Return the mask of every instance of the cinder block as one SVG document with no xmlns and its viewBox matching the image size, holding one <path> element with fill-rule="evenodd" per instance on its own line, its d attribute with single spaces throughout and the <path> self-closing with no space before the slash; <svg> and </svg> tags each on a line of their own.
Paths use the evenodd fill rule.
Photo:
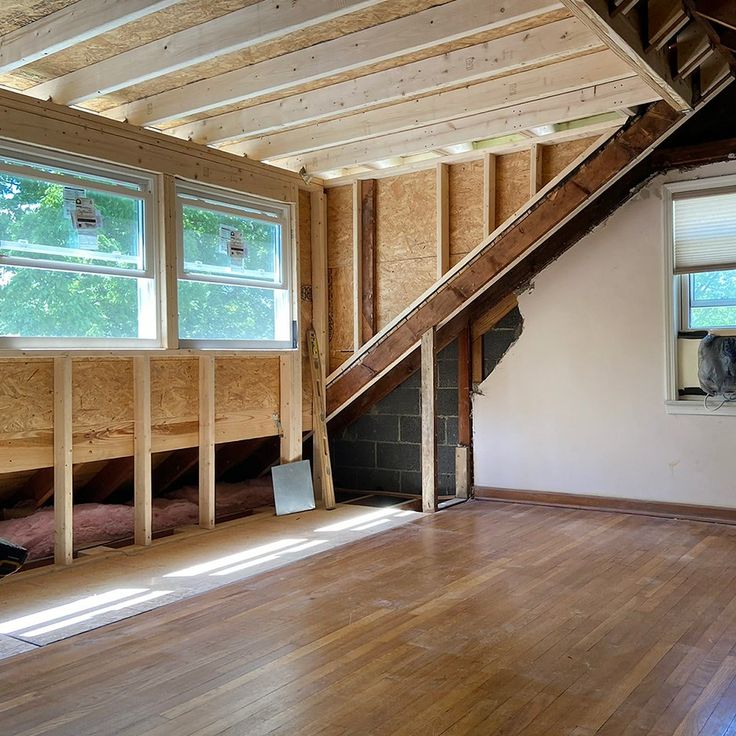
<svg viewBox="0 0 736 736">
<path fill-rule="evenodd" d="M 455 447 L 451 447 L 444 445 L 438 447 L 438 468 L 440 475 L 454 475 L 455 469 Z"/>
<path fill-rule="evenodd" d="M 452 360 L 456 361 L 458 356 L 458 349 L 457 340 L 454 340 L 438 353 L 438 360 L 444 361 L 448 361 Z"/>
<path fill-rule="evenodd" d="M 348 468 L 372 468 L 376 467 L 376 442 L 341 440 L 333 443 L 333 450 L 334 464 L 339 467 Z"/>
<path fill-rule="evenodd" d="M 441 495 L 454 495 L 456 492 L 455 476 L 447 474 L 440 474 L 438 481 L 439 491 Z"/>
<path fill-rule="evenodd" d="M 436 417 L 435 423 L 436 435 L 436 441 L 438 445 L 442 445 L 446 443 L 446 423 L 444 417 Z"/>
<path fill-rule="evenodd" d="M 350 425 L 348 429 L 350 430 L 348 437 L 355 440 L 372 440 L 394 442 L 399 440 L 399 417 L 396 415 L 371 415 L 370 414 L 361 417 Z"/>
<path fill-rule="evenodd" d="M 458 412 L 458 394 L 457 390 L 441 388 L 437 390 L 436 407 L 436 413 L 440 416 L 457 416 Z"/>
<path fill-rule="evenodd" d="M 420 471 L 420 445 L 409 444 L 405 443 L 377 443 L 377 467 L 387 469 L 394 469 L 416 471 Z"/>
<path fill-rule="evenodd" d="M 421 493 L 422 482 L 421 473 L 419 472 L 415 472 L 401 471 L 401 492 L 408 493 Z"/>
<path fill-rule="evenodd" d="M 445 417 L 445 444 L 455 447 L 458 443 L 458 417 Z"/>
<path fill-rule="evenodd" d="M 401 442 L 415 443 L 417 444 L 421 443 L 421 418 L 417 416 L 402 416 L 399 418 L 400 426 L 400 436 L 399 438 Z"/>
<path fill-rule="evenodd" d="M 357 474 L 356 483 L 360 484 L 360 489 L 367 490 L 373 490 L 393 492 L 397 492 L 401 490 L 401 483 L 400 479 L 401 471 L 395 470 L 377 469 L 358 470 Z"/>
<path fill-rule="evenodd" d="M 420 416 L 420 393 L 419 389 L 411 388 L 398 388 L 393 391 L 378 404 L 378 414 L 409 415 Z"/>
</svg>

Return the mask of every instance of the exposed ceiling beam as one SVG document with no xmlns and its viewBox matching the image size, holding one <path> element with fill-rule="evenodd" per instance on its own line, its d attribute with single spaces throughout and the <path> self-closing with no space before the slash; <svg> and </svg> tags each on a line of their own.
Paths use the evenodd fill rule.
<svg viewBox="0 0 736 736">
<path fill-rule="evenodd" d="M 560 12 L 560 4 L 554 0 L 515 0 L 510 8 L 482 0 L 455 0 L 449 3 L 321 43 L 317 48 L 307 48 L 206 79 L 107 110 L 104 115 L 139 125 L 152 125 L 270 94 L 428 48 L 439 44 L 451 42 L 473 34 L 489 31 L 547 14 Z"/>
<path fill-rule="evenodd" d="M 307 3 L 295 3 L 282 0 L 263 0 L 258 3 L 208 21 L 130 50 L 30 88 L 25 92 L 41 99 L 51 99 L 59 104 L 75 105 L 91 98 L 104 95 L 220 56 L 247 48 L 378 4 L 381 0 L 311 0 Z"/>
<path fill-rule="evenodd" d="M 666 101 L 675 109 L 684 111 L 692 108 L 693 100 L 692 86 L 688 80 L 675 79 L 671 71 L 667 54 L 654 48 L 646 48 L 641 35 L 641 30 L 630 17 L 622 13 L 614 16 L 609 15 L 608 0 L 561 0 L 569 10 L 590 27 L 612 50 L 629 63 L 636 72 L 651 88 L 658 96 Z"/>
<path fill-rule="evenodd" d="M 310 172 L 324 172 L 372 161 L 403 155 L 516 132 L 537 126 L 558 123 L 652 101 L 657 97 L 648 86 L 637 77 L 592 86 L 539 100 L 457 120 L 450 121 L 333 148 L 272 161 L 276 165 L 297 171 L 303 166 Z"/>
<path fill-rule="evenodd" d="M 168 8 L 181 0 L 79 0 L 73 4 L 0 37 L 0 74 L 5 74 L 42 58 L 58 52 L 151 14 Z"/>
<path fill-rule="evenodd" d="M 697 5 L 697 13 L 710 20 L 721 24 L 733 30 L 736 30 L 736 6 L 732 0 L 698 0 Z"/>
<path fill-rule="evenodd" d="M 265 134 L 282 129 L 286 125 L 294 127 L 427 93 L 510 73 L 532 65 L 541 65 L 605 48 L 597 36 L 575 18 L 568 18 L 527 31 L 523 31 L 480 44 L 307 92 L 167 129 L 166 133 L 208 144 L 216 144 L 235 139 Z"/>
<path fill-rule="evenodd" d="M 258 160 L 279 158 L 336 146 L 476 114 L 506 108 L 558 94 L 635 75 L 628 66 L 608 49 L 588 56 L 584 60 L 573 58 L 550 65 L 404 102 L 356 113 L 346 117 L 280 132 L 227 146 L 226 150 Z"/>
</svg>

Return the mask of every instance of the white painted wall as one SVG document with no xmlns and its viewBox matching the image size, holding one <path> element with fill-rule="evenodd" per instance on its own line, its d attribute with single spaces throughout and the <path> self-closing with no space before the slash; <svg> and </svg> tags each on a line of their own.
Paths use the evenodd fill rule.
<svg viewBox="0 0 736 736">
<path fill-rule="evenodd" d="M 668 415 L 665 410 L 665 329 L 662 183 L 736 172 L 736 164 L 730 162 L 658 178 L 536 278 L 534 291 L 518 298 L 525 325 L 521 337 L 482 385 L 474 401 L 475 480 L 478 486 L 586 494 L 731 507 L 736 507 L 736 416 Z"/>
</svg>

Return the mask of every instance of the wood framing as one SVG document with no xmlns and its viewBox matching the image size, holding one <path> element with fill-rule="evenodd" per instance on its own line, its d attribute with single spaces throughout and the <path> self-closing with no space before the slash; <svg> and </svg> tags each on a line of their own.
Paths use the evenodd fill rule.
<svg viewBox="0 0 736 736">
<path fill-rule="evenodd" d="M 449 171 L 448 164 L 438 163 L 436 170 L 436 187 L 435 191 L 436 201 L 436 247 L 437 269 L 437 278 L 441 278 L 449 269 L 450 260 L 449 181 Z"/>
<path fill-rule="evenodd" d="M 437 510 L 439 499 L 437 464 L 437 445 L 435 421 L 436 411 L 436 357 L 435 330 L 433 326 L 422 335 L 421 342 L 421 437 L 422 507 L 424 512 L 433 513 Z"/>
<path fill-rule="evenodd" d="M 511 266 L 543 242 L 612 183 L 622 176 L 658 143 L 685 120 L 685 116 L 666 104 L 659 103 L 652 106 L 640 117 L 619 132 L 612 139 L 549 191 L 542 191 L 523 218 L 523 227 L 516 227 L 514 223 L 489 238 L 465 260 L 462 268 L 456 269 L 445 277 L 420 301 L 407 310 L 377 339 L 366 345 L 328 384 L 328 412 L 332 414 L 351 401 L 366 387 L 411 349 L 426 331 L 448 319 L 469 300 L 473 299 L 492 284 Z"/>
<path fill-rule="evenodd" d="M 294 351 L 280 357 L 280 419 L 281 425 L 280 460 L 282 464 L 301 460 L 302 454 L 302 423 L 301 400 L 302 393 L 301 370 L 302 366 L 300 353 Z"/>
<path fill-rule="evenodd" d="M 53 448 L 54 462 L 54 560 L 57 565 L 70 565 L 73 559 L 73 448 L 72 425 L 72 359 L 68 357 L 59 357 L 54 359 L 53 367 L 54 383 L 53 393 L 54 399 L 53 409 L 54 432 Z"/>
<path fill-rule="evenodd" d="M 530 170 L 529 183 L 530 187 L 529 194 L 531 200 L 543 186 L 543 165 L 544 145 L 535 142 L 530 149 Z"/>
<path fill-rule="evenodd" d="M 483 220 L 484 236 L 488 236 L 496 227 L 496 158 L 494 154 L 486 153 L 483 158 Z"/>
<path fill-rule="evenodd" d="M 202 355 L 199 359 L 199 526 L 204 529 L 213 529 L 215 524 L 216 493 L 215 480 L 215 357 L 210 355 Z"/>
<path fill-rule="evenodd" d="M 460 498 L 468 498 L 471 493 L 471 483 L 472 411 L 472 337 L 469 325 L 465 325 L 457 337 L 458 349 L 458 445 L 455 458 L 456 496 Z"/>
<path fill-rule="evenodd" d="M 360 275 L 360 344 L 362 345 L 373 337 L 377 331 L 375 294 L 376 288 L 376 182 L 372 178 L 355 182 L 360 192 L 360 241 L 359 255 L 361 260 Z"/>
<path fill-rule="evenodd" d="M 151 452 L 152 448 L 151 417 L 151 383 L 150 356 L 134 357 L 134 518 L 134 537 L 136 545 L 150 545 L 152 537 L 152 477 Z"/>
</svg>

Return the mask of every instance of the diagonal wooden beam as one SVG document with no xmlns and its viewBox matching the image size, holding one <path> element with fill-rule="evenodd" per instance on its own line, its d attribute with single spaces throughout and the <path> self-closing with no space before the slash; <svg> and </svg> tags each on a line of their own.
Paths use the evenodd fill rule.
<svg viewBox="0 0 736 736">
<path fill-rule="evenodd" d="M 649 48 L 642 36 L 642 30 L 630 16 L 622 13 L 612 16 L 609 11 L 609 0 L 560 0 L 564 5 L 593 31 L 616 53 L 631 65 L 636 72 L 656 93 L 676 110 L 684 111 L 693 108 L 694 95 L 692 86 L 689 81 L 675 78 L 671 71 L 667 54 L 655 48 Z"/>
<path fill-rule="evenodd" d="M 736 5 L 730 0 L 697 0 L 696 12 L 703 17 L 727 27 L 736 31 Z"/>
<path fill-rule="evenodd" d="M 473 34 L 502 29 L 513 24 L 524 24 L 531 27 L 562 17 L 559 3 L 554 0 L 515 0 L 512 4 L 490 3 L 485 0 L 452 0 L 454 1 L 321 43 L 318 47 L 310 47 L 196 82 L 105 111 L 106 116 L 140 125 L 150 125 L 187 116 L 309 83 L 463 38 Z"/>
<path fill-rule="evenodd" d="M 16 69 L 139 19 L 172 6 L 182 0 L 79 0 L 75 3 L 0 37 L 0 74 L 6 74 Z"/>
<path fill-rule="evenodd" d="M 381 0 L 312 0 L 306 3 L 283 2 L 283 0 L 262 0 L 262 1 L 130 50 L 30 88 L 25 92 L 41 99 L 51 99 L 58 103 L 72 105 L 182 69 L 230 53 L 244 49 L 378 4 Z"/>
<path fill-rule="evenodd" d="M 445 322 L 501 279 L 504 274 L 531 254 L 576 215 L 650 153 L 652 149 L 687 119 L 688 115 L 660 102 L 650 106 L 643 115 L 628 124 L 596 152 L 553 187 L 539 195 L 528 211 L 496 234 L 491 235 L 464 264 L 452 271 L 343 366 L 331 380 L 327 387 L 328 413 L 332 415 L 350 402 L 415 347 L 421 336 L 429 329 Z"/>
</svg>

